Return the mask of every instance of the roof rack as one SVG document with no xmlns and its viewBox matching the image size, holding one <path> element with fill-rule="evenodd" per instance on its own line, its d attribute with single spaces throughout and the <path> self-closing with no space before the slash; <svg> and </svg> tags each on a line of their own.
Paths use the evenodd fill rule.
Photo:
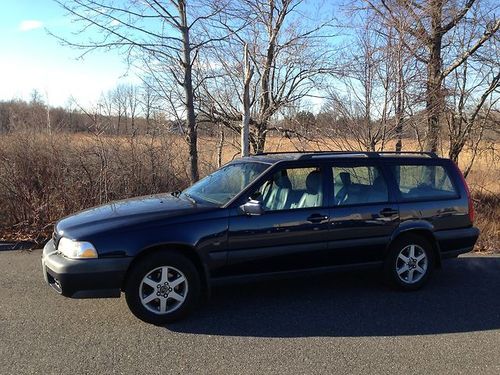
<svg viewBox="0 0 500 375">
<path fill-rule="evenodd" d="M 361 155 L 369 157 L 379 157 L 385 155 L 414 155 L 425 156 L 433 158 L 438 158 L 437 154 L 433 152 L 413 151 L 385 151 L 375 152 L 361 151 L 352 150 L 348 151 L 287 151 L 269 152 L 265 152 L 254 154 L 257 155 L 269 155 L 292 154 L 298 154 L 302 155 L 298 158 L 308 158 L 313 157 L 316 155 Z"/>
<path fill-rule="evenodd" d="M 396 155 L 400 154 L 407 155 L 421 155 L 428 156 L 432 158 L 438 158 L 438 156 L 435 152 L 425 151 L 382 151 L 376 153 L 384 155 L 382 154 Z"/>
</svg>

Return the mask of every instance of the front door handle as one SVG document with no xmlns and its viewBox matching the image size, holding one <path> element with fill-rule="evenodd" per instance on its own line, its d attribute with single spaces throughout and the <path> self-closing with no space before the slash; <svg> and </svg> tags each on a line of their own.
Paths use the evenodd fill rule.
<svg viewBox="0 0 500 375">
<path fill-rule="evenodd" d="M 307 222 L 308 221 L 312 223 L 318 223 L 329 219 L 329 216 L 318 214 L 313 214 L 307 218 Z"/>
<path fill-rule="evenodd" d="M 398 214 L 398 210 L 397 210 L 390 208 L 385 208 L 381 210 L 380 213 L 382 216 L 387 217 L 393 216 Z"/>
</svg>

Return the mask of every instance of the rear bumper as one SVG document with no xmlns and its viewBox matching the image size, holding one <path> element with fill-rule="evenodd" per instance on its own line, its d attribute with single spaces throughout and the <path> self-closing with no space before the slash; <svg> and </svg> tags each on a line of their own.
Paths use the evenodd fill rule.
<svg viewBox="0 0 500 375">
<path fill-rule="evenodd" d="M 96 259 L 80 260 L 69 259 L 56 252 L 52 239 L 44 246 L 42 257 L 42 270 L 44 278 L 49 285 L 57 292 L 63 296 L 75 298 L 92 298 L 119 297 L 123 281 L 127 270 L 132 258 L 112 258 L 106 259 L 100 258 Z"/>
<path fill-rule="evenodd" d="M 433 232 L 439 244 L 442 258 L 449 258 L 458 256 L 458 255 L 472 251 L 473 248 L 479 236 L 480 232 L 478 228 L 474 227 Z"/>
</svg>

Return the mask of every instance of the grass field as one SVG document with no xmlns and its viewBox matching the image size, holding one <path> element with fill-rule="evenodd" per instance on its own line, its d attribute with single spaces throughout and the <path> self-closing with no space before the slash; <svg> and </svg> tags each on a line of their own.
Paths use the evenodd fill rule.
<svg viewBox="0 0 500 375">
<path fill-rule="evenodd" d="M 50 233 L 52 224 L 61 217 L 75 211 L 112 200 L 134 196 L 182 189 L 188 185 L 189 177 L 187 144 L 181 136 L 169 134 L 153 138 L 144 136 L 130 137 L 95 136 L 86 134 L 57 134 L 15 133 L 0 136 L 0 239 L 44 241 Z M 500 157 L 496 144 L 490 145 L 477 155 L 473 168 L 467 179 L 473 193 L 476 209 L 476 223 L 483 232 L 475 250 L 489 252 L 500 252 Z M 334 150 L 336 142 L 320 140 L 307 142 L 269 136 L 266 147 L 266 151 L 323 150 Z M 217 168 L 219 152 L 217 138 L 201 136 L 199 140 L 199 163 L 202 176 Z M 239 156 L 238 139 L 227 135 L 221 152 L 222 164 Z M 466 149 L 461 156 L 459 164 L 464 169 L 472 155 Z M 409 151 L 418 149 L 417 143 L 411 140 L 404 140 L 403 149 Z M 386 149 L 393 149 L 393 145 L 388 144 Z M 445 146 L 442 154 L 446 155 Z"/>
</svg>

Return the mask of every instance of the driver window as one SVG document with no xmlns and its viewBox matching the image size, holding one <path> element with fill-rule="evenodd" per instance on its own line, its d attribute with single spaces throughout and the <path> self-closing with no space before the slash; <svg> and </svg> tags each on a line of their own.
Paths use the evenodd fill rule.
<svg viewBox="0 0 500 375">
<path fill-rule="evenodd" d="M 302 208 L 318 207 L 322 205 L 323 196 L 322 191 L 322 176 L 319 168 L 290 168 L 278 171 L 253 194 L 252 198 L 260 201 L 265 211 L 273 211 Z"/>
</svg>

